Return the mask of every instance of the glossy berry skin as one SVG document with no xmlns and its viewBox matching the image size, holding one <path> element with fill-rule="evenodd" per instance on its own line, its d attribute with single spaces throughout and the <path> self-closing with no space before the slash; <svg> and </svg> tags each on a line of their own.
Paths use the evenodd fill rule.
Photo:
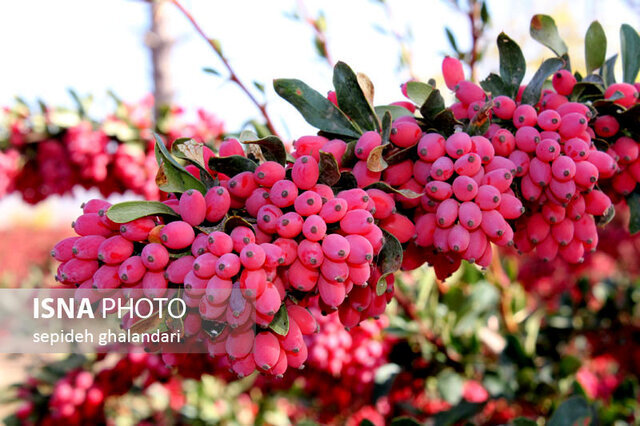
<svg viewBox="0 0 640 426">
<path fill-rule="evenodd" d="M 159 271 L 165 268 L 169 261 L 169 253 L 163 245 L 156 243 L 152 243 L 145 246 L 142 250 L 141 254 L 141 258 L 142 262 L 146 268 L 152 271 Z"/>
<path fill-rule="evenodd" d="M 223 232 L 219 231 L 215 231 L 208 235 L 207 244 L 208 250 L 213 254 L 219 257 L 227 253 L 230 253 L 233 249 L 234 244 L 231 236 Z"/>
<path fill-rule="evenodd" d="M 195 237 L 195 233 L 193 227 L 185 221 L 176 221 L 168 224 L 163 227 L 161 233 L 160 232 L 162 242 L 167 248 L 174 249 L 183 249 L 191 245 Z"/>
<path fill-rule="evenodd" d="M 222 142 L 219 149 L 219 157 L 226 157 L 236 155 L 240 156 L 244 156 L 244 151 L 240 143 L 237 139 L 231 138 Z"/>
<path fill-rule="evenodd" d="M 311 189 L 317 182 L 319 175 L 319 166 L 317 161 L 312 156 L 304 155 L 306 156 L 299 157 L 294 164 L 292 170 L 292 177 L 293 181 L 298 188 L 305 190 Z"/>
<path fill-rule="evenodd" d="M 555 73 L 552 79 L 552 84 L 554 88 L 558 94 L 567 96 L 571 94 L 575 85 L 577 81 L 570 71 L 564 69 Z"/>
<path fill-rule="evenodd" d="M 280 164 L 276 162 L 272 161 L 268 161 L 259 165 L 254 172 L 253 176 L 256 184 L 266 187 L 270 188 L 276 182 L 285 178 L 285 168 Z"/>
<path fill-rule="evenodd" d="M 417 149 L 419 157 L 423 160 L 428 162 L 432 162 L 441 157 L 445 154 L 445 138 L 441 135 L 437 133 L 427 133 L 421 137 Z"/>
<path fill-rule="evenodd" d="M 120 264 L 133 254 L 133 243 L 126 239 L 118 235 L 104 240 L 99 246 L 97 258 L 101 261 L 108 264 Z"/>
<path fill-rule="evenodd" d="M 415 224 L 407 217 L 399 213 L 395 213 L 384 220 L 380 222 L 380 227 L 393 235 L 398 239 L 400 243 L 405 243 L 415 236 L 416 232 Z M 375 242 L 370 239 L 368 234 L 364 236 L 371 242 L 376 254 L 379 248 L 380 241 Z M 378 228 L 374 226 L 372 232 Z"/>
<path fill-rule="evenodd" d="M 445 143 L 445 149 L 447 153 L 451 158 L 456 159 L 460 158 L 461 156 L 470 152 L 472 148 L 472 144 L 471 139 L 469 135 L 463 132 L 455 133 L 448 138 Z"/>
<path fill-rule="evenodd" d="M 192 226 L 200 225 L 204 220 L 206 216 L 206 202 L 204 196 L 198 191 L 191 189 L 181 195 L 179 205 L 179 212 L 182 219 Z"/>
<path fill-rule="evenodd" d="M 327 227 L 325 222 L 320 215 L 311 215 L 305 219 L 304 223 L 302 227 L 302 232 L 305 238 L 311 241 L 319 241 L 323 239 L 327 231 Z"/>
<path fill-rule="evenodd" d="M 605 99 L 611 98 L 618 93 L 622 95 L 621 98 L 614 101 L 617 104 L 629 108 L 637 101 L 638 97 L 638 91 L 633 85 L 626 83 L 615 83 L 608 86 L 606 91 L 604 95 Z"/>
<path fill-rule="evenodd" d="M 348 211 L 340 221 L 340 226 L 341 230 L 349 234 L 365 234 L 369 232 L 374 225 L 374 220 L 372 215 L 367 210 L 360 209 Z"/>
<path fill-rule="evenodd" d="M 66 241 L 72 244 L 70 251 L 68 246 L 60 243 L 54 249 L 54 257 L 60 261 L 66 261 L 74 257 L 78 259 L 93 260 L 97 259 L 100 246 L 105 239 L 104 237 L 97 235 L 91 235 L 78 238 L 77 237 L 72 240 L 63 240 L 63 244 Z"/>
<path fill-rule="evenodd" d="M 149 232 L 156 226 L 155 222 L 151 219 L 147 217 L 143 217 L 130 222 L 125 223 L 120 226 L 120 234 L 125 238 L 131 241 L 136 242 L 145 240 L 149 236 Z"/>
<path fill-rule="evenodd" d="M 372 131 L 367 132 L 363 133 L 356 143 L 354 151 L 355 156 L 359 159 L 366 161 L 371 151 L 376 147 L 381 145 L 382 141 L 380 134 L 376 132 Z"/>
<path fill-rule="evenodd" d="M 302 240 L 297 248 L 297 256 L 301 263 L 305 266 L 309 268 L 319 268 L 324 260 L 324 253 L 321 245 L 317 242 L 309 240 Z"/>
<path fill-rule="evenodd" d="M 322 249 L 324 254 L 326 258 L 336 261 L 346 261 L 350 253 L 350 245 L 348 240 L 344 237 L 338 234 L 328 234 L 322 242 Z"/>
<path fill-rule="evenodd" d="M 228 253 L 221 256 L 216 263 L 216 275 L 223 279 L 229 279 L 236 275 L 240 270 L 241 265 L 240 258 L 236 254 Z"/>
<path fill-rule="evenodd" d="M 450 90 L 454 90 L 460 81 L 464 80 L 464 74 L 462 64 L 458 59 L 448 56 L 443 59 L 442 65 L 442 73 L 445 80 L 446 85 Z"/>
<path fill-rule="evenodd" d="M 249 171 L 245 171 L 247 172 L 242 172 L 234 176 L 229 180 L 227 188 L 229 192 L 233 197 L 242 198 L 246 198 L 257 188 L 256 184 L 254 180 L 254 173 Z"/>
<path fill-rule="evenodd" d="M 294 238 L 299 235 L 302 231 L 304 220 L 298 213 L 294 212 L 290 212 L 284 214 L 278 219 L 276 227 L 276 231 L 281 237 L 288 238 Z"/>
<path fill-rule="evenodd" d="M 305 191 L 297 197 L 294 203 L 294 207 L 297 213 L 305 217 L 319 213 L 319 212 L 322 207 L 322 199 L 320 195 L 313 191 Z"/>
<path fill-rule="evenodd" d="M 416 144 L 417 144 L 421 136 L 422 132 L 419 126 L 414 122 L 395 122 L 392 128 L 390 138 L 391 142 L 397 146 L 403 148 L 407 148 Z"/>
<path fill-rule="evenodd" d="M 287 180 L 280 180 L 275 183 L 271 188 L 269 195 L 270 201 L 276 206 L 280 208 L 288 207 L 293 205 L 298 195 L 298 188 L 294 182 Z"/>
<path fill-rule="evenodd" d="M 227 189 L 222 186 L 217 186 L 209 189 L 205 197 L 206 207 L 206 220 L 213 223 L 219 222 L 227 213 L 231 205 L 231 198 Z"/>
</svg>

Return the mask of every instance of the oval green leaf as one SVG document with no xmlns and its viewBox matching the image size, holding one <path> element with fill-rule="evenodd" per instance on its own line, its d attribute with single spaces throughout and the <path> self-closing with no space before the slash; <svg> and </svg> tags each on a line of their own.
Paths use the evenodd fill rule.
<svg viewBox="0 0 640 426">
<path fill-rule="evenodd" d="M 235 156 L 223 157 L 211 157 L 209 160 L 209 168 L 217 172 L 222 173 L 230 177 L 232 177 L 240 173 L 247 171 L 255 171 L 257 164 L 248 158 L 242 156 L 234 155 Z"/>
<path fill-rule="evenodd" d="M 281 336 L 286 336 L 289 331 L 289 320 L 288 313 L 284 304 L 282 304 L 280 308 L 275 315 L 272 321 L 269 325 L 269 328 L 277 334 Z"/>
<path fill-rule="evenodd" d="M 333 134 L 346 136 L 352 138 L 358 138 L 362 133 L 346 115 L 332 103 L 322 95 L 301 81 L 296 79 L 276 79 L 273 84 L 276 92 L 284 99 L 294 106 L 302 115 L 307 122 L 320 130 Z"/>
<path fill-rule="evenodd" d="M 284 143 L 276 136 L 268 136 L 257 140 L 247 140 L 242 142 L 245 144 L 258 145 L 260 148 L 264 157 L 268 161 L 273 161 L 286 166 L 287 154 Z"/>
<path fill-rule="evenodd" d="M 422 106 L 429 96 L 434 89 L 433 87 L 425 83 L 415 81 L 411 81 L 406 83 L 406 90 L 408 98 L 412 100 L 417 106 Z"/>
<path fill-rule="evenodd" d="M 540 67 L 536 72 L 524 91 L 522 97 L 522 103 L 532 105 L 536 105 L 540 98 L 543 85 L 550 75 L 563 68 L 565 61 L 559 58 L 551 58 L 544 61 Z"/>
<path fill-rule="evenodd" d="M 340 179 L 340 172 L 338 164 L 336 159 L 334 155 L 320 150 L 319 155 L 319 172 L 320 172 L 318 181 L 323 184 L 330 186 L 332 186 L 337 183 Z"/>
<path fill-rule="evenodd" d="M 125 202 L 114 204 L 106 212 L 108 218 L 116 223 L 126 223 L 146 216 L 165 215 L 179 217 L 179 214 L 170 207 L 161 202 L 155 201 L 125 201 Z"/>
<path fill-rule="evenodd" d="M 530 25 L 530 35 L 537 41 L 549 48 L 558 56 L 562 56 L 567 54 L 568 50 L 566 45 L 560 36 L 554 20 L 550 16 L 538 14 L 533 16 Z"/>
<path fill-rule="evenodd" d="M 633 27 L 627 24 L 622 24 L 620 31 L 621 55 L 623 70 L 623 81 L 627 83 L 633 84 L 640 69 L 640 37 Z"/>
<path fill-rule="evenodd" d="M 597 21 L 593 21 L 586 32 L 585 39 L 585 59 L 587 71 L 587 74 L 591 74 L 595 70 L 599 68 L 604 64 L 607 44 L 606 35 L 601 24 Z"/>
<path fill-rule="evenodd" d="M 517 93 L 519 87 L 524 77 L 526 69 L 526 64 L 524 56 L 518 44 L 510 38 L 504 33 L 500 33 L 497 39 L 497 44 L 499 52 L 500 69 L 500 73 L 502 80 L 508 87 L 510 92 L 509 96 L 514 97 Z"/>
<path fill-rule="evenodd" d="M 379 297 L 386 292 L 387 288 L 386 277 L 400 269 L 403 257 L 403 249 L 398 239 L 386 230 L 382 230 L 384 237 L 384 243 L 378 256 L 377 260 L 377 264 L 380 269 L 381 276 L 376 284 L 376 293 Z"/>
<path fill-rule="evenodd" d="M 340 61 L 334 66 L 333 83 L 335 88 L 338 104 L 341 110 L 364 131 L 380 131 L 380 124 L 373 108 L 362 89 L 357 77 L 353 70 L 345 63 Z"/>
</svg>

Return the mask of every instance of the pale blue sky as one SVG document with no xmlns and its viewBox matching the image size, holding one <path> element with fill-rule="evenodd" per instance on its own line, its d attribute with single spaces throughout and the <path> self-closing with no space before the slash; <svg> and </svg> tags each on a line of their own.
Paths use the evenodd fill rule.
<svg viewBox="0 0 640 426">
<path fill-rule="evenodd" d="M 2 43 L 2 70 L 0 74 L 0 105 L 10 104 L 17 94 L 33 104 L 38 97 L 52 104 L 73 105 L 66 88 L 75 88 L 80 94 L 91 93 L 96 96 L 94 112 L 97 117 L 114 107 L 105 92 L 110 89 L 129 102 L 139 99 L 151 90 L 149 54 L 143 43 L 148 21 L 148 4 L 134 0 L 20 0 L 0 3 L 0 39 Z M 269 109 L 281 134 L 287 137 L 298 137 L 313 131 L 288 103 L 276 97 L 270 80 L 280 77 L 300 78 L 324 94 L 331 87 L 331 70 L 316 54 L 312 44 L 313 34 L 308 26 L 285 17 L 285 13 L 295 11 L 296 0 L 183 0 L 184 6 L 192 12 L 209 36 L 220 40 L 224 50 L 241 78 L 249 84 L 254 80 L 266 84 Z M 322 7 L 327 19 L 329 46 L 332 56 L 369 75 L 376 86 L 376 104 L 400 100 L 399 85 L 408 75 L 397 72 L 398 46 L 393 39 L 376 31 L 373 24 L 389 29 L 390 23 L 382 8 L 372 0 L 306 0 L 305 4 L 313 16 Z M 498 68 L 494 38 L 503 30 L 520 43 L 527 57 L 540 59 L 551 54 L 528 37 L 529 18 L 536 13 L 552 14 L 561 23 L 560 32 L 571 47 L 581 41 L 590 22 L 598 18 L 610 37 L 608 56 L 618 50 L 618 28 L 623 21 L 638 27 L 639 15 L 627 7 L 624 0 L 571 0 L 502 1 L 488 0 L 493 23 L 485 38 L 491 48 L 477 75 L 482 76 Z M 202 67 L 223 68 L 216 57 L 175 8 L 171 7 L 173 33 L 176 39 L 172 68 L 177 103 L 192 111 L 198 106 L 214 112 L 226 121 L 228 130 L 239 130 L 245 120 L 259 116 L 254 107 L 234 85 L 203 72 Z M 445 23 L 452 28 L 463 48 L 469 45 L 468 21 L 449 6 L 447 0 L 389 0 L 393 14 L 393 26 L 401 30 L 407 26 L 412 28 L 415 69 L 423 80 L 439 76 L 442 55 L 450 49 L 444 34 Z M 78 189 L 73 197 L 52 197 L 35 210 L 25 206 L 15 194 L 0 201 L 0 216 L 7 218 L 0 226 L 43 215 L 50 220 L 68 222 L 79 213 L 79 200 L 98 195 Z M 574 64 L 584 61 L 581 47 L 571 52 Z"/>
<path fill-rule="evenodd" d="M 46 102 L 71 105 L 66 89 L 73 86 L 79 93 L 93 93 L 97 98 L 96 115 L 110 107 L 105 92 L 110 88 L 125 100 L 136 100 L 151 90 L 149 57 L 143 43 L 148 20 L 147 4 L 134 0 L 22 0 L 0 4 L 0 38 L 3 42 L 3 66 L 0 87 L 0 104 L 9 103 L 15 94 L 31 101 L 41 97 Z M 224 50 L 241 77 L 249 84 L 254 80 L 266 83 L 269 108 L 281 133 L 296 136 L 310 130 L 285 102 L 276 97 L 269 82 L 275 77 L 294 77 L 302 79 L 324 93 L 330 88 L 331 72 L 327 65 L 317 57 L 312 45 L 312 32 L 308 26 L 284 17 L 285 13 L 295 10 L 296 0 L 246 1 L 184 0 L 183 5 L 190 10 L 210 37 L 220 39 Z M 398 86 L 407 76 L 397 72 L 398 46 L 393 39 L 376 31 L 373 24 L 389 29 L 390 22 L 381 6 L 370 0 L 308 0 L 304 3 L 313 15 L 321 5 L 327 17 L 329 47 L 334 58 L 347 62 L 355 69 L 369 75 L 375 84 L 378 104 L 398 100 Z M 173 79 L 178 102 L 187 108 L 204 107 L 217 113 L 229 124 L 228 129 L 237 130 L 246 119 L 256 115 L 254 108 L 234 85 L 202 72 L 202 67 L 209 66 L 222 70 L 219 61 L 175 8 L 171 7 L 172 31 L 177 40 L 173 57 Z M 594 16 L 601 20 L 611 39 L 609 53 L 618 42 L 617 30 L 621 22 L 637 23 L 639 16 L 627 10 L 624 0 L 592 1 L 570 1 L 570 10 L 561 2 L 549 0 L 527 1 L 490 1 L 489 6 L 493 22 L 487 37 L 491 45 L 489 55 L 496 55 L 492 40 L 502 30 L 523 43 L 526 52 L 534 57 L 543 51 L 527 36 L 529 19 L 533 13 L 562 14 L 572 10 L 571 24 L 561 28 L 562 35 L 581 37 Z M 467 46 L 469 38 L 468 22 L 443 0 L 389 0 L 393 14 L 393 24 L 398 30 L 410 26 L 415 40 L 413 47 L 416 69 L 424 80 L 439 75 L 442 52 L 449 50 L 443 29 L 446 22 L 458 36 L 460 45 Z M 480 76 L 498 67 L 494 60 L 487 60 L 481 69 Z M 573 52 L 581 58 L 584 52 Z"/>
</svg>

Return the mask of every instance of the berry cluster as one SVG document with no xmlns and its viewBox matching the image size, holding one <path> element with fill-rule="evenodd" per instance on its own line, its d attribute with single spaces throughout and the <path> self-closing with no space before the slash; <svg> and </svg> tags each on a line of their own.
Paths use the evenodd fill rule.
<svg viewBox="0 0 640 426">
<path fill-rule="evenodd" d="M 240 376 L 246 376 L 256 369 L 280 377 L 288 367 L 302 367 L 307 358 L 307 347 L 302 336 L 317 332 L 316 319 L 304 307 L 303 300 L 317 293 L 320 309 L 325 313 L 336 311 L 345 327 L 354 327 L 364 319 L 381 315 L 392 295 L 393 285 L 382 295 L 376 294 L 376 284 L 383 272 L 372 263 L 384 244 L 384 236 L 374 216 L 380 212 L 388 217 L 393 206 L 393 199 L 382 191 L 371 191 L 372 195 L 358 188 L 335 191 L 320 182 L 319 152 L 313 145 L 327 140 L 318 136 L 297 140 L 296 160 L 288 169 L 276 161 L 264 161 L 253 170 L 229 176 L 217 172 L 218 185 L 210 187 L 204 195 L 195 189 L 164 201 L 179 217 L 144 216 L 122 224 L 113 222 L 107 215 L 110 203 L 93 199 L 83 206 L 83 214 L 72 225 L 79 236 L 62 240 L 51 253 L 60 263 L 57 278 L 64 285 L 75 285 L 82 290 L 127 288 L 130 296 L 141 293 L 150 298 L 176 294 L 173 287 L 184 285 L 183 298 L 190 310 L 184 319 L 184 333 L 187 340 L 206 343 L 210 355 L 228 357 L 230 368 Z M 220 146 L 221 158 L 246 155 L 238 140 L 229 139 Z M 285 335 L 268 328 L 281 309 L 289 318 L 289 328 Z M 224 328 L 216 336 L 205 332 L 209 324 L 223 324 Z M 124 327 L 130 327 L 139 319 L 126 317 Z M 205 171 L 189 169 L 196 177 Z M 382 279 L 393 284 L 393 275 Z M 287 295 L 293 295 L 299 304 L 293 303 Z"/>
<path fill-rule="evenodd" d="M 0 197 L 15 191 L 20 193 L 25 201 L 34 204 L 52 195 L 63 195 L 69 193 L 75 185 L 99 189 L 104 196 L 129 190 L 148 199 L 158 199 L 160 194 L 154 180 L 158 169 L 153 150 L 153 124 L 152 119 L 153 97 L 148 97 L 136 104 L 120 104 L 117 111 L 99 123 L 93 122 L 79 115 L 69 119 L 69 114 L 51 107 L 41 115 L 26 111 L 19 105 L 15 109 L 5 108 L 0 117 L 5 137 L 0 140 Z M 221 122 L 214 116 L 202 110 L 198 111 L 197 122 L 185 123 L 180 120 L 181 108 L 171 108 L 156 127 L 168 141 L 187 136 L 216 147 L 224 130 Z"/>
</svg>

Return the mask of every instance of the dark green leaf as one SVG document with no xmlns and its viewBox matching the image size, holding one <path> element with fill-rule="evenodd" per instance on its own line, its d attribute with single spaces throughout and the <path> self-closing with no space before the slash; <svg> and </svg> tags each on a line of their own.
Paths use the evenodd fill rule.
<svg viewBox="0 0 640 426">
<path fill-rule="evenodd" d="M 510 89 L 509 97 L 514 97 L 524 77 L 526 69 L 526 62 L 521 50 L 517 43 L 515 42 L 504 33 L 500 33 L 497 39 L 497 43 L 500 56 L 500 73 L 502 80 Z"/>
<path fill-rule="evenodd" d="M 406 160 L 410 158 L 416 158 L 417 154 L 417 146 L 406 148 L 396 152 L 389 156 L 385 160 L 389 166 L 399 163 Z"/>
<path fill-rule="evenodd" d="M 501 77 L 494 73 L 490 73 L 488 77 L 480 82 L 480 86 L 482 87 L 485 92 L 490 92 L 493 97 L 501 95 L 512 96 L 511 88 L 503 81 Z"/>
<path fill-rule="evenodd" d="M 339 106 L 341 110 L 357 124 L 363 131 L 380 130 L 378 119 L 372 106 L 367 99 L 359 83 L 356 75 L 352 69 L 345 63 L 339 61 L 334 68 L 333 81 Z"/>
<path fill-rule="evenodd" d="M 382 144 L 386 144 L 389 143 L 392 126 L 393 119 L 391 113 L 386 110 L 381 120 L 382 129 L 381 130 L 381 134 Z"/>
<path fill-rule="evenodd" d="M 347 144 L 347 147 L 342 157 L 341 162 L 342 167 L 348 168 L 352 168 L 359 159 L 355 155 L 355 147 L 358 141 L 354 140 Z"/>
<path fill-rule="evenodd" d="M 550 75 L 563 68 L 565 61 L 559 58 L 551 58 L 544 61 L 531 80 L 524 91 L 522 97 L 522 103 L 525 104 L 536 105 L 540 98 L 543 85 Z"/>
<path fill-rule="evenodd" d="M 481 411 L 485 404 L 486 403 L 471 403 L 463 400 L 461 403 L 453 407 L 449 410 L 436 414 L 434 418 L 434 426 L 447 426 L 455 424 L 463 420 L 468 419 L 477 413 Z"/>
<path fill-rule="evenodd" d="M 420 111 L 423 117 L 428 120 L 433 120 L 435 116 L 442 112 L 445 108 L 445 103 L 443 98 L 439 90 L 435 89 L 429 94 L 427 99 L 420 107 Z"/>
<path fill-rule="evenodd" d="M 591 417 L 591 411 L 588 403 L 585 398 L 577 396 L 568 399 L 559 406 L 554 412 L 547 424 L 549 426 L 572 426 L 584 419 Z"/>
<path fill-rule="evenodd" d="M 421 197 L 425 193 L 417 193 L 413 191 L 405 189 L 397 189 L 392 187 L 384 182 L 381 181 L 371 184 L 364 188 L 365 190 L 372 189 L 378 189 L 391 194 L 398 194 L 403 196 L 407 198 L 413 199 Z"/>
<path fill-rule="evenodd" d="M 610 86 L 616 82 L 614 73 L 614 69 L 618 54 L 615 54 L 607 60 L 604 65 L 601 69 L 601 74 L 606 84 L 606 86 Z"/>
<path fill-rule="evenodd" d="M 431 125 L 442 133 L 447 136 L 452 134 L 455 130 L 455 126 L 463 124 L 456 120 L 453 113 L 450 109 L 445 109 L 436 115 L 431 122 Z M 389 164 L 392 164 L 389 158 L 388 160 Z"/>
<path fill-rule="evenodd" d="M 627 203 L 629 206 L 630 212 L 629 229 L 629 233 L 634 234 L 638 233 L 640 230 L 640 193 L 634 192 L 627 197 Z"/>
<path fill-rule="evenodd" d="M 516 336 L 510 334 L 506 336 L 506 342 L 507 344 L 503 352 L 503 354 L 506 358 L 510 360 L 516 365 L 520 367 L 533 367 L 533 362 L 529 356 L 526 353 L 521 343 Z"/>
<path fill-rule="evenodd" d="M 319 154 L 319 169 L 320 173 L 318 181 L 323 184 L 330 186 L 332 186 L 338 182 L 340 178 L 340 172 L 338 164 L 336 159 L 333 154 L 320 151 Z"/>
<path fill-rule="evenodd" d="M 609 223 L 615 216 L 615 208 L 612 204 L 604 213 L 602 216 L 600 216 L 596 217 L 596 222 L 598 226 L 603 226 Z"/>
<path fill-rule="evenodd" d="M 273 330 L 277 334 L 282 336 L 286 336 L 289 331 L 289 319 L 287 309 L 283 303 L 280 308 L 269 325 L 269 328 Z"/>
<path fill-rule="evenodd" d="M 209 160 L 209 168 L 217 172 L 222 173 L 230 177 L 232 177 L 240 173 L 247 171 L 255 171 L 257 164 L 253 161 L 243 156 L 233 155 L 235 156 L 223 157 L 211 157 Z"/>
<path fill-rule="evenodd" d="M 254 230 L 252 225 L 245 218 L 235 215 L 237 216 L 230 216 L 224 221 L 223 230 L 225 233 L 230 234 L 232 230 L 239 226 L 243 226 L 248 228 Z"/>
<path fill-rule="evenodd" d="M 253 81 L 254 88 L 255 86 L 261 93 L 265 93 L 265 89 L 264 84 L 261 83 L 256 81 Z"/>
<path fill-rule="evenodd" d="M 623 23 L 620 30 L 621 56 L 623 68 L 623 81 L 627 83 L 633 84 L 640 69 L 640 37 L 633 27 Z"/>
<path fill-rule="evenodd" d="M 636 135 L 640 134 L 640 104 L 637 104 L 622 113 L 619 118 L 621 124 L 621 128 L 623 126 L 631 132 L 636 134 Z"/>
<path fill-rule="evenodd" d="M 602 85 L 588 81 L 584 80 L 576 84 L 571 94 L 571 100 L 581 101 L 583 103 L 587 101 L 593 101 L 597 99 L 602 99 L 603 95 Z M 589 77 L 594 77 L 599 78 L 594 73 Z"/>
<path fill-rule="evenodd" d="M 513 425 L 514 426 L 537 426 L 537 422 L 531 419 L 530 419 L 523 417 L 519 417 L 514 419 L 512 423 Z"/>
<path fill-rule="evenodd" d="M 212 320 L 203 319 L 201 324 L 202 329 L 211 339 L 215 340 L 224 330 L 226 326 L 226 323 Z"/>
<path fill-rule="evenodd" d="M 385 230 L 382 230 L 384 237 L 384 243 L 378 256 L 377 263 L 380 269 L 381 275 L 376 285 L 376 294 L 379 296 L 385 293 L 387 288 L 386 277 L 391 274 L 400 269 L 402 264 L 403 252 L 402 246 L 396 237 Z"/>
<path fill-rule="evenodd" d="M 174 156 L 188 161 L 200 169 L 200 175 L 201 179 L 209 189 L 213 184 L 213 179 L 206 167 L 204 163 L 203 144 L 196 141 L 190 138 L 180 138 L 173 142 L 171 151 Z"/>
<path fill-rule="evenodd" d="M 414 418 L 403 416 L 405 417 L 400 417 L 394 418 L 391 422 L 391 426 L 419 426 L 420 424 L 417 420 L 413 419 Z"/>
<path fill-rule="evenodd" d="M 362 133 L 347 116 L 332 103 L 319 93 L 311 88 L 302 81 L 295 79 L 276 79 L 274 82 L 274 89 L 279 95 L 293 105 L 303 116 L 308 123 L 321 130 L 332 134 L 341 135 L 353 138 L 358 138 Z"/>
<path fill-rule="evenodd" d="M 155 141 L 155 155 L 159 165 L 158 173 L 156 176 L 156 183 L 160 189 L 166 192 L 176 192 L 181 193 L 194 188 L 204 194 L 206 193 L 206 188 L 204 184 L 185 169 L 181 164 L 177 162 L 173 155 L 169 152 L 161 138 L 154 133 Z"/>
<path fill-rule="evenodd" d="M 107 217 L 115 223 L 126 223 L 136 219 L 148 216 L 161 215 L 180 216 L 172 208 L 161 202 L 153 201 L 126 201 L 112 205 L 107 211 Z"/>
<path fill-rule="evenodd" d="M 374 401 L 381 397 L 386 396 L 390 391 L 395 378 L 401 370 L 400 366 L 394 363 L 390 363 L 379 366 L 375 371 L 374 382 L 373 397 Z"/>
<path fill-rule="evenodd" d="M 375 426 L 373 422 L 365 418 L 366 419 L 361 420 L 358 426 Z"/>
<path fill-rule="evenodd" d="M 264 157 L 267 161 L 274 161 L 282 165 L 286 165 L 287 153 L 284 143 L 276 136 L 268 136 L 264 138 L 256 140 L 249 140 L 243 141 L 244 144 L 259 145 Z"/>
<path fill-rule="evenodd" d="M 530 25 L 530 35 L 537 41 L 549 48 L 558 56 L 562 56 L 567 54 L 568 50 L 566 45 L 559 35 L 558 30 L 554 21 L 550 16 L 538 14 L 533 16 Z"/>
<path fill-rule="evenodd" d="M 220 72 L 213 68 L 209 67 L 204 67 L 203 70 L 204 72 L 218 76 L 222 75 L 220 73 Z"/>
<path fill-rule="evenodd" d="M 378 117 L 382 119 L 385 113 L 389 112 L 393 120 L 405 116 L 411 116 L 415 115 L 405 108 L 401 106 L 397 105 L 385 105 L 381 106 L 376 106 L 375 111 Z"/>
<path fill-rule="evenodd" d="M 450 44 L 454 52 L 458 55 L 460 54 L 455 37 L 452 32 L 448 27 L 445 27 L 445 33 Z"/>
<path fill-rule="evenodd" d="M 585 57 L 587 72 L 587 74 L 591 74 L 595 70 L 601 67 L 604 63 L 606 54 L 607 42 L 605 33 L 601 25 L 598 21 L 593 21 L 586 32 L 585 39 Z"/>
<path fill-rule="evenodd" d="M 343 190 L 353 189 L 358 187 L 357 181 L 354 175 L 350 172 L 344 172 L 341 173 L 339 181 L 332 187 L 335 194 Z"/>
<path fill-rule="evenodd" d="M 419 106 L 423 105 L 426 100 L 434 89 L 433 87 L 427 84 L 420 82 L 414 81 L 410 81 L 406 83 L 406 90 L 408 98 L 412 100 L 415 104 Z"/>
<path fill-rule="evenodd" d="M 488 9 L 486 0 L 482 2 L 480 17 L 484 25 L 488 24 L 490 21 L 490 17 Z"/>
</svg>

